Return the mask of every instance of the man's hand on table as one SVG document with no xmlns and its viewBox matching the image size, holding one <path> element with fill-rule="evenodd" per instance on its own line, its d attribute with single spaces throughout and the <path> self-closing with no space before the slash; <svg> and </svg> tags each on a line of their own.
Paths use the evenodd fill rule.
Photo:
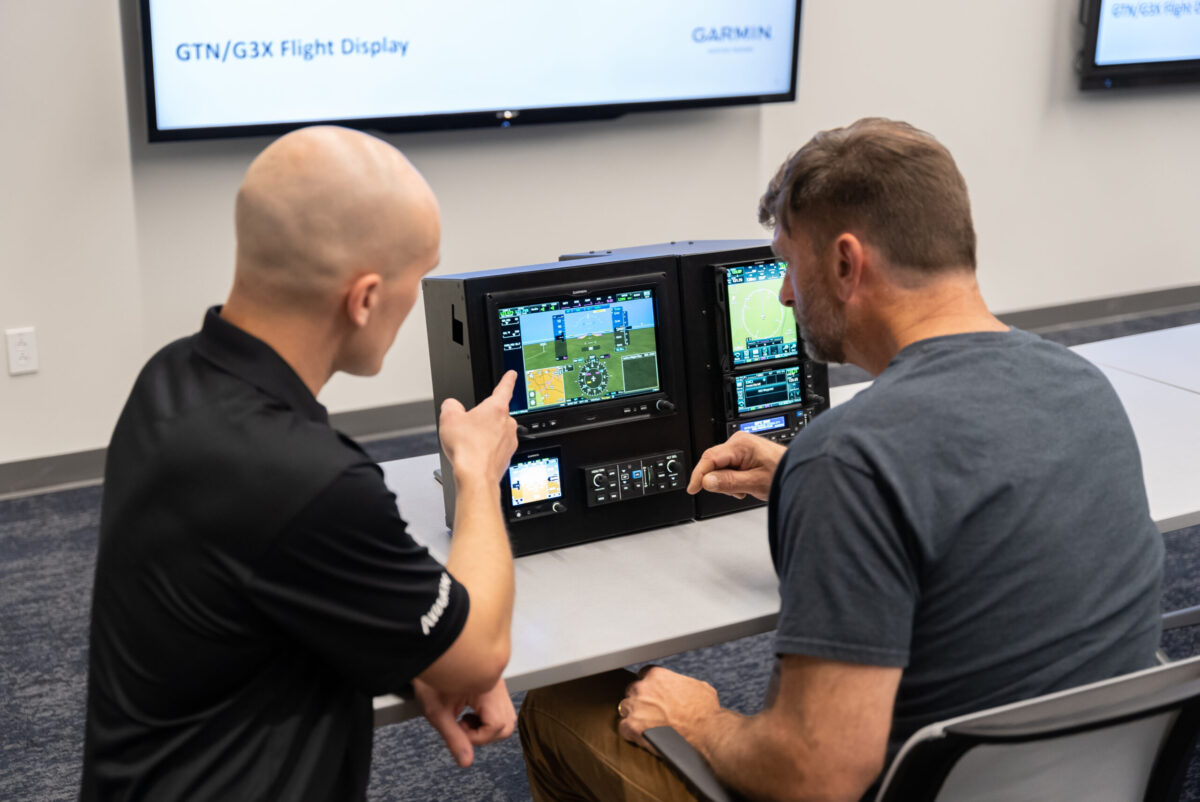
<svg viewBox="0 0 1200 802">
<path fill-rule="evenodd" d="M 688 494 L 697 494 L 701 489 L 742 498 L 749 494 L 761 500 L 767 500 L 776 467 L 786 450 L 784 446 L 761 437 L 738 431 L 724 443 L 708 449 L 703 453 L 691 476 L 687 490 Z"/>
<path fill-rule="evenodd" d="M 500 680 L 491 690 L 472 698 L 446 697 L 421 680 L 413 680 L 415 695 L 427 720 L 440 734 L 458 765 L 465 768 L 473 762 L 474 746 L 481 746 L 509 737 L 515 729 L 516 714 L 504 681 Z M 468 708 L 473 712 L 459 718 L 463 710 Z"/>
<path fill-rule="evenodd" d="M 643 737 L 644 730 L 660 726 L 671 726 L 687 740 L 695 733 L 697 723 L 721 710 L 716 690 L 708 683 L 676 673 L 658 666 L 646 666 L 639 673 L 639 679 L 628 686 L 625 698 L 618 704 L 618 713 L 621 718 L 618 729 L 624 738 L 650 751 L 655 751 Z"/>
</svg>

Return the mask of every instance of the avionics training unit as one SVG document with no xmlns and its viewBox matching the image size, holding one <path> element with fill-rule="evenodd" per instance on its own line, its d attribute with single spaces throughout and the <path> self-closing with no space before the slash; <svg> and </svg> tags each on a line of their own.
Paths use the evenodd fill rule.
<svg viewBox="0 0 1200 802">
<path fill-rule="evenodd" d="M 756 502 L 684 492 L 693 465 L 701 452 L 740 429 L 786 441 L 826 404 L 827 380 L 824 368 L 805 359 L 790 311 L 776 299 L 784 267 L 761 242 L 739 242 L 670 244 L 502 270 L 426 278 L 423 283 L 435 405 L 452 396 L 470 406 L 487 396 L 500 376 L 511 368 L 518 377 L 509 411 L 518 421 L 519 446 L 500 490 L 515 553 L 522 554 L 668 525 L 750 506 Z M 442 457 L 447 523 L 452 522 L 455 496 L 450 464 Z"/>
</svg>

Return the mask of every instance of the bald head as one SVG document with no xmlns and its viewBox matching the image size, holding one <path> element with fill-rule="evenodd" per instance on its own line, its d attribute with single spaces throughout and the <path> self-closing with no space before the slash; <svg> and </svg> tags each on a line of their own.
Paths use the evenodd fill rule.
<svg viewBox="0 0 1200 802">
<path fill-rule="evenodd" d="M 369 271 L 389 279 L 436 254 L 441 233 L 437 203 L 425 180 L 398 150 L 375 137 L 348 129 L 324 126 L 301 129 L 283 136 L 262 152 L 249 167 L 236 198 L 237 259 L 235 291 L 258 306 L 303 306 L 337 299 L 339 291 L 358 275 Z"/>
</svg>

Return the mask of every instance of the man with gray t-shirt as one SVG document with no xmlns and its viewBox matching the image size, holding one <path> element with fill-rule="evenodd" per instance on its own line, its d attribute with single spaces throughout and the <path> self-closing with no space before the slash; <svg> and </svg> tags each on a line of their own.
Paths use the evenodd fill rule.
<svg viewBox="0 0 1200 802">
<path fill-rule="evenodd" d="M 818 418 L 781 460 L 770 500 L 770 543 L 783 597 L 775 652 L 904 669 L 895 698 L 888 757 L 916 730 L 935 721 L 1149 667 L 1158 644 L 1162 539 L 1149 517 L 1136 442 L 1118 396 L 1098 369 L 1065 348 L 1018 330 L 956 334 L 920 340 L 902 349 L 868 390 Z"/>
<path fill-rule="evenodd" d="M 742 432 L 703 454 L 688 489 L 768 498 L 770 548 L 780 580 L 777 680 L 762 712 L 747 717 L 722 708 L 711 685 L 655 667 L 633 675 L 614 672 L 530 693 L 522 706 L 520 725 L 533 799 L 685 800 L 694 798 L 672 771 L 645 747 L 644 730 L 669 724 L 698 749 L 724 784 L 755 799 L 860 799 L 904 740 L 926 723 L 1149 667 L 1158 643 L 1162 542 L 1148 511 L 1136 441 L 1118 398 L 1099 370 L 1065 349 L 1004 325 L 987 310 L 975 279 L 975 238 L 965 183 L 948 151 L 931 136 L 903 123 L 871 118 L 817 135 L 782 165 L 760 203 L 760 221 L 774 227 L 774 249 L 789 264 L 779 300 L 793 309 L 810 356 L 825 361 L 854 363 L 878 377 L 871 388 L 814 420 L 787 448 Z"/>
</svg>

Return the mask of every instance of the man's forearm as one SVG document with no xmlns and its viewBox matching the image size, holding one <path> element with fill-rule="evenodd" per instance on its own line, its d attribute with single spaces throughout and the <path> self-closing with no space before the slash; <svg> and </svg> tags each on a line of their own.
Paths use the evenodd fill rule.
<svg viewBox="0 0 1200 802">
<path fill-rule="evenodd" d="M 455 577 L 470 592 L 472 616 L 479 615 L 480 634 L 507 642 L 511 625 L 514 586 L 512 555 L 500 506 L 500 491 L 496 484 L 468 477 L 456 478 L 456 508 L 451 544 L 446 566 Z"/>
<path fill-rule="evenodd" d="M 776 732 L 769 713 L 747 716 L 722 708 L 692 725 L 692 731 L 683 735 L 699 750 L 723 784 L 751 799 L 760 800 L 788 800 L 804 798 L 805 773 L 799 768 L 803 766 L 803 756 L 785 746 L 789 741 Z"/>
</svg>

